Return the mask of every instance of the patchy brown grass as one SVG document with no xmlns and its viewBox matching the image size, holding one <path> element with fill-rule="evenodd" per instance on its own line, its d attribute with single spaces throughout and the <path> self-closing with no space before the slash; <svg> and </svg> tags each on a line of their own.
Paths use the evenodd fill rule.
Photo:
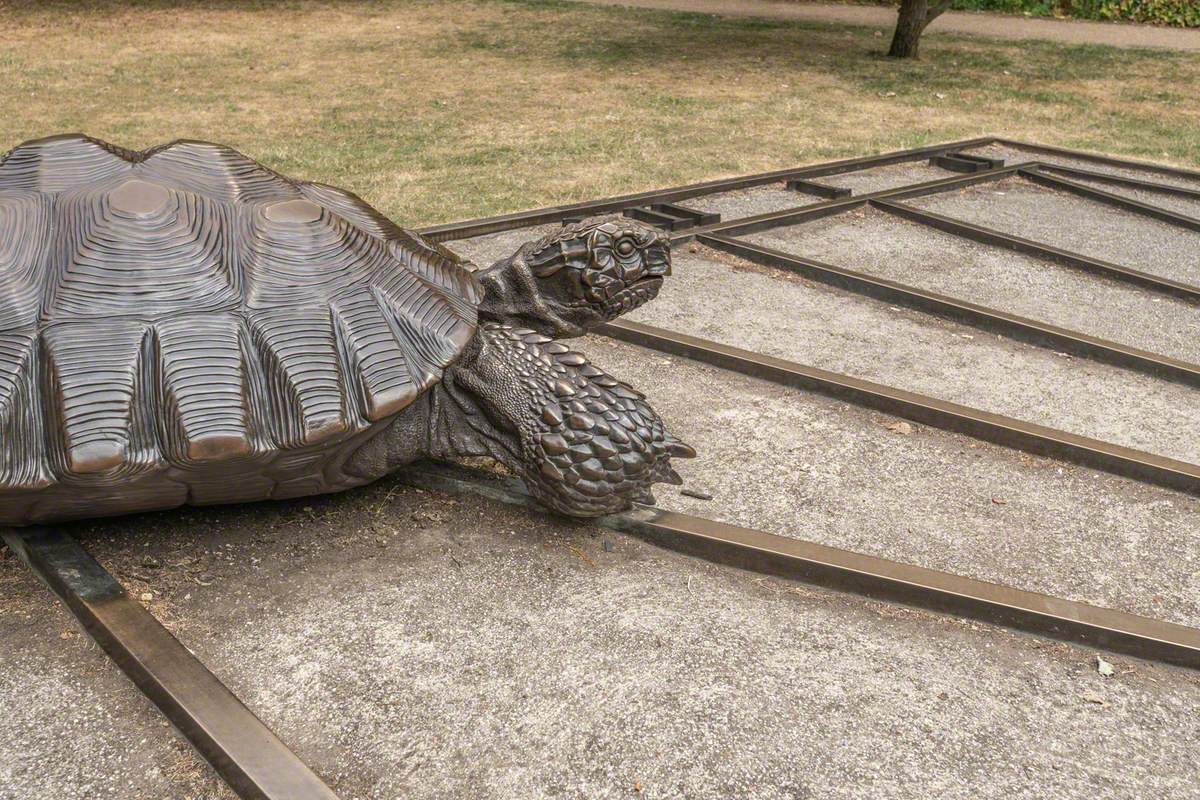
<svg viewBox="0 0 1200 800">
<path fill-rule="evenodd" d="M 1189 88 L 1200 84 L 1200 57 L 1177 53 L 933 38 L 926 43 L 923 63 L 901 65 L 880 56 L 885 43 L 870 30 L 544 2 L 450 2 L 34 4 L 0 2 L 0 148 L 57 131 L 79 130 L 137 149 L 182 136 L 226 142 L 288 174 L 347 186 L 405 225 L 424 224 L 992 133 L 1191 164 L 1200 163 L 1200 111 Z"/>
</svg>

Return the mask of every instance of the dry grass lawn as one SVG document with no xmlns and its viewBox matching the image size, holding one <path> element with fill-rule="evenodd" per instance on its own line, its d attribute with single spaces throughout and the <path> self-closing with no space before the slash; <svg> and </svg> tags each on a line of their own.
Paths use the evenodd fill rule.
<svg viewBox="0 0 1200 800">
<path fill-rule="evenodd" d="M 134 149 L 185 136 L 226 142 L 284 172 L 352 188 L 401 223 L 413 226 L 991 133 L 1192 165 L 1200 164 L 1200 56 L 1166 52 L 927 38 L 921 63 L 899 64 L 880 56 L 887 40 L 871 30 L 593 7 L 561 2 L 475 0 L 424 2 L 29 3 L 0 1 L 0 149 L 49 133 L 80 130 Z"/>
</svg>

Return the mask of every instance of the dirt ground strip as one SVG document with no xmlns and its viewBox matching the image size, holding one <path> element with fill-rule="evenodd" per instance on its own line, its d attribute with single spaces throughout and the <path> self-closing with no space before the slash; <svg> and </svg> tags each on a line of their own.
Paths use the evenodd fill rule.
<svg viewBox="0 0 1200 800">
<path fill-rule="evenodd" d="M 1019 40 L 1040 39 L 1067 44 L 1104 45 L 1120 47 L 1163 48 L 1200 51 L 1200 31 L 1162 26 L 1018 16 L 1014 14 L 959 12 L 942 13 L 930 25 L 930 32 Z M 597 4 L 674 10 L 737 17 L 755 17 L 780 20 L 804 20 L 874 27 L 882 34 L 895 26 L 896 12 L 885 5 L 863 4 L 792 2 L 776 0 L 583 0 Z"/>
</svg>

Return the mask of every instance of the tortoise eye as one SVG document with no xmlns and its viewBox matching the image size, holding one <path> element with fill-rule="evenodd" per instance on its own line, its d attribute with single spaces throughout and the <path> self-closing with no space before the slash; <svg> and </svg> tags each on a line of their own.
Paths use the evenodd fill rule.
<svg viewBox="0 0 1200 800">
<path fill-rule="evenodd" d="M 616 243 L 615 248 L 617 253 L 622 256 L 629 256 L 635 251 L 635 244 L 631 239 L 626 237 L 621 239 Z"/>
</svg>

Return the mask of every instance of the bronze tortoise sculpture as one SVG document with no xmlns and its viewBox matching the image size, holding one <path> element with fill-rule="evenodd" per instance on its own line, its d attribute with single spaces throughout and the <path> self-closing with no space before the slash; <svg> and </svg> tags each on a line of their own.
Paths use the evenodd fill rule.
<svg viewBox="0 0 1200 800">
<path fill-rule="evenodd" d="M 419 457 L 491 456 L 517 472 L 540 502 L 567 515 L 587 516 L 613 512 L 648 499 L 653 482 L 678 482 L 669 458 L 695 454 L 669 434 L 643 397 L 554 339 L 570 337 L 654 298 L 670 266 L 669 243 L 658 231 L 627 219 L 610 218 L 569 225 L 483 270 L 399 227 L 350 192 L 283 177 L 226 146 L 187 140 L 135 153 L 77 134 L 23 143 L 0 159 L 0 525 L 18 525 L 163 509 L 186 504 L 219 504 L 331 492 L 366 484 Z"/>
</svg>

